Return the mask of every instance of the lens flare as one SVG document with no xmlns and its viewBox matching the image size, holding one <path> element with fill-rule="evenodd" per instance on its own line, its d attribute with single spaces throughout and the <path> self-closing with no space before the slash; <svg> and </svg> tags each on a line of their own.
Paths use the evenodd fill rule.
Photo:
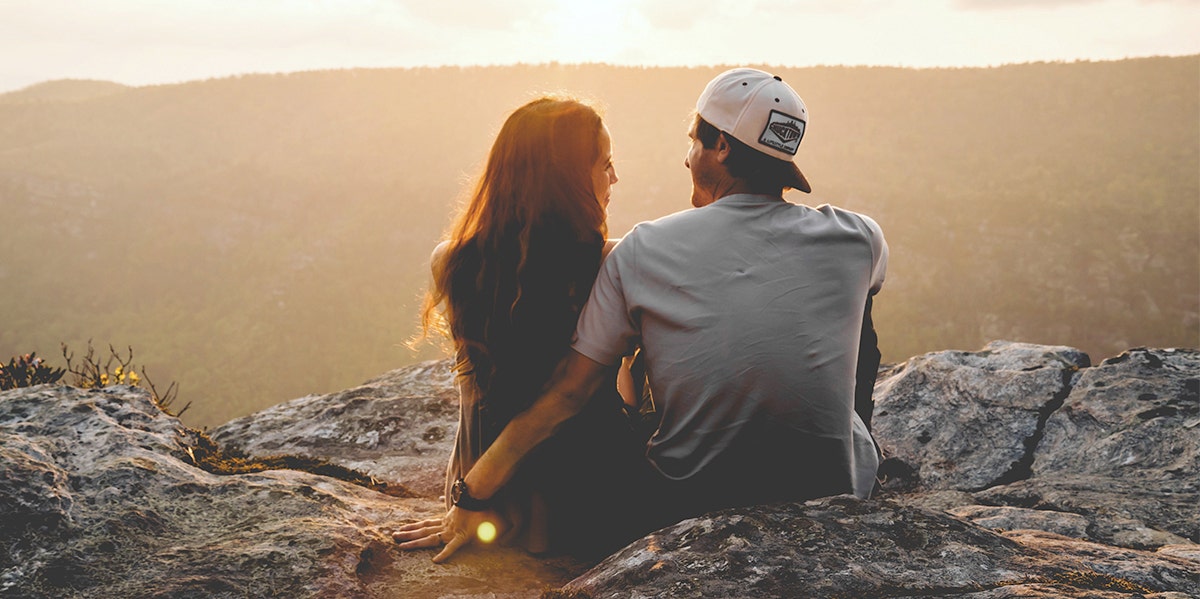
<svg viewBox="0 0 1200 599">
<path fill-rule="evenodd" d="M 480 541 L 484 543 L 490 543 L 496 538 L 497 532 L 496 526 L 492 522 L 485 521 L 480 524 L 477 529 L 477 536 Z"/>
</svg>

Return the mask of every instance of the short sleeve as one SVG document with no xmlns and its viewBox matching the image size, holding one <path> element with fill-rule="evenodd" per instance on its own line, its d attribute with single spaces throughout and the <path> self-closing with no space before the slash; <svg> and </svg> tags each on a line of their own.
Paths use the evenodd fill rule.
<svg viewBox="0 0 1200 599">
<path fill-rule="evenodd" d="M 635 236 L 632 231 L 626 238 L 620 241 L 604 261 L 578 321 L 572 347 L 577 352 L 601 364 L 616 365 L 622 357 L 631 353 L 640 340 L 640 332 L 630 313 L 623 275 L 627 275 L 635 262 L 636 244 Z"/>
<path fill-rule="evenodd" d="M 860 214 L 869 231 L 873 258 L 871 274 L 870 289 L 871 294 L 877 293 L 881 288 L 885 278 L 889 253 L 889 249 L 880 226 L 870 217 Z"/>
</svg>

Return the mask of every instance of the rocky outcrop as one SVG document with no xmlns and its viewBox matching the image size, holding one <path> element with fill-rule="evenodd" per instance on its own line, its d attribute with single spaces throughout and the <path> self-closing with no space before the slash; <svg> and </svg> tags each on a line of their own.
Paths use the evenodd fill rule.
<svg viewBox="0 0 1200 599">
<path fill-rule="evenodd" d="M 399 498 L 325 476 L 289 470 L 233 475 L 215 475 L 196 466 L 192 457 L 202 448 L 197 434 L 157 408 L 144 392 L 124 386 L 95 391 L 44 386 L 0 393 L 0 597 L 29 598 L 86 597 L 173 598 L 314 597 L 529 597 L 571 579 L 583 566 L 567 560 L 540 560 L 516 551 L 474 551 L 448 567 L 431 568 L 428 554 L 397 552 L 388 534 L 396 524 L 442 514 L 442 503 L 429 498 Z"/>
<path fill-rule="evenodd" d="M 875 435 L 886 454 L 884 492 L 867 503 L 843 497 L 796 504 L 740 509 L 681 522 L 630 545 L 569 584 L 565 590 L 577 597 L 939 597 L 984 598 L 1019 597 L 1200 597 L 1200 527 L 1197 516 L 1200 452 L 1197 383 L 1200 378 L 1200 354 L 1192 350 L 1135 349 L 1092 368 L 1087 356 L 1071 348 L 996 342 L 977 352 L 938 352 L 884 370 L 876 389 Z"/>
<path fill-rule="evenodd" d="M 214 429 L 213 439 L 254 456 L 286 454 L 320 458 L 361 471 L 418 497 L 399 497 L 307 472 L 278 470 L 222 476 L 195 467 L 200 436 L 156 408 L 143 393 L 127 387 L 88 392 L 64 387 L 41 387 L 0 393 L 0 583 L 0 597 L 268 597 L 577 597 L 954 597 L 984 599 L 1019 597 L 1200 597 L 1200 541 L 1197 518 L 1200 453 L 1200 354 L 1193 350 L 1136 349 L 1092 367 L 1086 355 L 1070 348 L 996 342 L 977 352 L 942 352 L 920 356 L 885 370 L 876 389 L 875 433 L 887 456 L 882 494 L 867 502 L 845 497 L 724 511 L 677 523 L 635 542 L 595 566 L 564 559 L 540 559 L 502 548 L 471 549 L 445 566 L 431 566 L 428 552 L 399 553 L 385 534 L 397 523 L 440 513 L 441 477 L 458 414 L 447 361 L 403 368 L 345 392 L 295 400 Z"/>
<path fill-rule="evenodd" d="M 797 504 L 785 504 L 719 512 L 662 529 L 623 549 L 569 584 L 567 589 L 578 597 L 611 598 L 634 596 L 648 598 L 701 597 L 834 597 L 857 598 L 906 597 L 1132 597 L 1172 588 L 1190 597 L 1200 592 L 1200 564 L 1176 557 L 1086 544 L 1052 534 L 1028 531 L 1003 535 L 940 512 L 910 508 L 888 500 L 859 501 L 847 496 Z"/>
<path fill-rule="evenodd" d="M 876 431 L 881 445 L 892 456 L 885 467 L 895 475 L 891 485 L 906 492 L 900 501 L 951 510 L 955 514 L 1006 529 L 1035 528 L 1122 547 L 1152 549 L 1171 544 L 1200 542 L 1197 507 L 1200 503 L 1200 356 L 1195 350 L 1134 349 L 1091 368 L 1075 368 L 1063 360 L 1075 350 L 1006 343 L 994 344 L 975 354 L 945 352 L 914 358 L 877 385 Z M 926 429 L 960 432 L 941 435 L 942 455 L 985 453 L 993 447 L 1007 456 L 1017 455 L 1013 441 L 1006 445 L 997 440 L 997 431 L 1013 431 L 1024 439 L 1020 477 L 1002 478 L 979 488 L 979 478 L 942 476 L 947 471 L 938 452 L 929 452 L 911 432 Z M 980 422 L 976 408 L 963 408 L 963 396 L 981 397 L 991 392 L 990 403 L 1032 373 L 1054 370 L 1067 382 L 1031 430 L 1032 416 L 1022 416 L 1024 424 L 1013 424 L 1012 410 L 999 409 L 991 430 Z M 963 384 L 964 374 L 950 375 L 955 384 L 941 383 L 912 387 L 907 379 L 929 375 L 932 369 L 920 368 L 913 374 L 914 364 L 940 362 L 942 371 L 962 372 L 982 356 L 1003 367 Z M 962 462 L 970 468 L 1000 463 L 986 458 Z M 1040 350 L 1046 353 L 1040 365 L 1029 357 Z M 943 388 L 942 396 L 911 389 Z M 961 370 L 945 366 L 946 360 L 963 362 Z M 959 493 L 929 493 L 948 489 Z M 1007 506 L 1007 510 L 978 506 Z"/>
<path fill-rule="evenodd" d="M 877 381 L 874 433 L 892 462 L 884 467 L 906 485 L 919 481 L 921 488 L 975 490 L 1027 478 L 1048 417 L 1061 406 L 1070 389 L 1073 376 L 1091 364 L 1087 355 L 1073 348 L 1004 343 L 990 345 L 978 352 L 943 352 L 914 357 Z"/>
<path fill-rule="evenodd" d="M 286 402 L 215 428 L 210 434 L 215 441 L 258 457 L 282 454 L 314 457 L 366 473 L 390 484 L 401 486 L 420 496 L 435 497 L 442 493 L 443 481 L 458 422 L 458 397 L 454 387 L 450 361 L 427 362 L 387 373 L 352 389 L 321 396 L 310 396 Z"/>
</svg>

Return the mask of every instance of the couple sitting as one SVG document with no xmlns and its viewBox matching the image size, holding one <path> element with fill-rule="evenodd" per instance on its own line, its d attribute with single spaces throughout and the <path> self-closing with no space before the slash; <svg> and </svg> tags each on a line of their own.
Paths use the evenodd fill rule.
<svg viewBox="0 0 1200 599">
<path fill-rule="evenodd" d="M 425 310 L 426 326 L 441 318 L 457 349 L 460 426 L 447 476 L 446 517 L 402 526 L 394 535 L 404 549 L 439 547 L 438 563 L 494 525 L 505 540 L 535 552 L 560 551 L 596 558 L 661 526 L 719 508 L 851 493 L 865 498 L 874 484 L 878 457 L 868 430 L 879 353 L 870 315 L 871 299 L 883 282 L 888 250 L 879 227 L 870 218 L 825 205 L 816 209 L 784 201 L 785 189 L 811 190 L 793 161 L 809 116 L 798 94 L 778 78 L 754 69 L 733 69 L 712 79 L 697 102 L 685 164 L 692 174 L 692 209 L 639 225 L 617 243 L 606 242 L 606 209 L 616 177 L 609 134 L 595 110 L 573 99 L 541 98 L 511 114 L 496 139 L 472 199 L 432 258 L 434 281 Z M 635 350 L 640 352 L 638 376 L 617 380 Z M 640 414 L 653 417 L 648 438 L 637 433 Z M 649 385 L 645 392 L 631 390 L 631 380 Z"/>
</svg>

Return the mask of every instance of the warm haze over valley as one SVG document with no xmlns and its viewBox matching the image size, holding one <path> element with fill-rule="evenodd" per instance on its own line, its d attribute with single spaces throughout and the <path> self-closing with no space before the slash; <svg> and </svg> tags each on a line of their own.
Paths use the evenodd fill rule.
<svg viewBox="0 0 1200 599">
<path fill-rule="evenodd" d="M 0 93 L 55 78 L 100 79 L 135 85 L 176 82 L 246 73 L 365 67 L 402 67 L 596 62 L 642 66 L 692 66 L 753 63 L 799 67 L 821 65 L 988 66 L 1039 61 L 1110 60 L 1133 57 L 1200 54 L 1200 1 L 1187 0 L 536 0 L 433 2 L 426 0 L 104 0 L 17 0 L 0 2 Z"/>
<path fill-rule="evenodd" d="M 696 96 L 720 65 L 752 64 L 778 72 L 802 94 L 813 116 L 798 158 L 815 192 L 787 196 L 793 202 L 837 204 L 875 216 L 887 235 L 893 258 L 875 313 L 885 362 L 940 349 L 975 349 L 994 338 L 1071 345 L 1099 360 L 1138 345 L 1200 346 L 1200 37 L 1200 1 L 888 1 L 650 2 L 577 3 L 536 0 L 469 6 L 415 2 L 48 2 L 0 3 L 0 296 L 0 358 L 33 351 L 60 363 L 59 344 L 131 347 L 158 381 L 179 381 L 190 424 L 210 426 L 293 397 L 342 389 L 393 368 L 442 355 L 433 343 L 409 350 L 431 251 L 505 114 L 537 92 L 565 89 L 604 104 L 620 179 L 610 209 L 610 230 L 619 236 L 635 223 L 687 208 L 686 123 Z"/>
</svg>

